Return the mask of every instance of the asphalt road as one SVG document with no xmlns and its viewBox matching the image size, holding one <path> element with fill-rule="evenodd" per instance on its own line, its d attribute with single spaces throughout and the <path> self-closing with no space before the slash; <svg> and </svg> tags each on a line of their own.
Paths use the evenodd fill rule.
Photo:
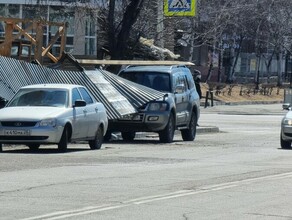
<svg viewBox="0 0 292 220">
<path fill-rule="evenodd" d="M 276 105 L 236 106 L 216 106 L 212 108 L 202 109 L 202 114 L 199 122 L 200 126 L 214 126 L 219 128 L 219 132 L 208 132 L 198 133 L 195 142 L 183 142 L 179 135 L 175 135 L 175 142 L 171 144 L 160 144 L 156 136 L 148 136 L 130 143 L 119 141 L 104 143 L 101 150 L 92 152 L 86 144 L 73 144 L 67 153 L 58 153 L 55 146 L 46 146 L 34 154 L 21 146 L 9 148 L 5 145 L 4 152 L 0 154 L 0 219 L 24 219 L 28 220 L 45 219 L 155 219 L 273 219 L 292 219 L 292 211 L 290 207 L 292 202 L 292 151 L 280 149 L 279 141 L 280 121 L 286 111 L 281 111 L 281 104 Z"/>
</svg>

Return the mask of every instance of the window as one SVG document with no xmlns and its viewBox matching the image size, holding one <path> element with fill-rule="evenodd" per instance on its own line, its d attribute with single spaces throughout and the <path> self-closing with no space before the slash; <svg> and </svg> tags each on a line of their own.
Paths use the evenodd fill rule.
<svg viewBox="0 0 292 220">
<path fill-rule="evenodd" d="M 73 106 L 76 100 L 82 100 L 82 98 L 77 88 L 74 88 L 72 91 L 72 106 Z"/>
<path fill-rule="evenodd" d="M 8 8 L 8 14 L 7 14 L 9 17 L 18 18 L 20 17 L 20 7 L 21 6 L 17 5 L 10 4 Z"/>
<path fill-rule="evenodd" d="M 180 90 L 179 94 L 180 93 L 186 92 L 185 91 L 186 89 L 188 85 L 187 86 L 187 82 L 186 79 L 184 75 L 179 75 L 176 80 L 175 87 L 176 89 L 178 85 L 179 86 L 184 86 L 184 90 Z"/>
<path fill-rule="evenodd" d="M 85 37 L 85 55 L 95 55 L 96 53 L 95 37 Z"/>
<path fill-rule="evenodd" d="M 68 9 L 67 7 L 61 6 L 50 6 L 49 9 L 49 16 L 50 16 L 49 20 L 55 22 L 68 22 L 67 35 L 74 35 L 74 18 L 75 14 L 73 10 L 74 9 Z M 52 33 L 56 33 L 57 32 L 59 27 L 55 26 L 50 26 L 50 30 L 48 30 Z"/>
<path fill-rule="evenodd" d="M 67 7 L 61 6 L 50 6 L 49 9 L 49 20 L 55 22 L 67 22 L 68 25 L 67 28 L 66 50 L 67 51 L 74 49 L 74 28 L 75 22 L 74 24 L 75 14 L 74 9 L 71 9 Z M 62 54 L 61 53 L 60 48 L 60 43 L 61 39 L 60 37 L 54 45 L 52 49 L 53 54 L 58 55 Z M 49 40 L 54 37 L 54 34 L 57 33 L 59 27 L 57 26 L 49 26 L 48 34 L 49 36 Z"/>
<path fill-rule="evenodd" d="M 22 17 L 24 18 L 31 19 L 38 19 L 40 18 L 47 19 L 47 7 L 43 6 L 27 5 L 23 5 L 23 13 Z M 13 9 L 13 7 L 9 12 L 11 16 L 13 12 L 17 11 L 17 9 Z M 10 5 L 9 4 L 9 9 L 10 9 Z M 15 16 L 14 14 L 13 16 Z M 19 10 L 18 11 L 19 13 Z"/>
<path fill-rule="evenodd" d="M 87 104 L 89 104 L 93 103 L 93 101 L 89 94 L 88 93 L 85 89 L 81 87 L 80 89 L 79 87 L 79 91 L 80 91 L 83 98 L 83 100 L 85 100 Z"/>
<path fill-rule="evenodd" d="M 96 32 L 96 26 L 95 21 L 93 16 L 89 15 L 88 15 L 85 22 L 85 54 L 88 55 L 95 55 L 96 53 L 96 36 L 95 38 Z"/>
</svg>

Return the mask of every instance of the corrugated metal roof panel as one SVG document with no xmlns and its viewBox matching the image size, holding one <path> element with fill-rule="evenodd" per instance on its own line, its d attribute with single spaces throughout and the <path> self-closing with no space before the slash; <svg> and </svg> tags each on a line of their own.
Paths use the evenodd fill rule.
<svg viewBox="0 0 292 220">
<path fill-rule="evenodd" d="M 0 96 L 6 99 L 11 99 L 14 94 L 23 86 L 32 84 L 51 83 L 57 83 L 78 84 L 82 85 L 88 88 L 96 100 L 102 102 L 106 107 L 109 119 L 114 119 L 119 118 L 123 115 L 111 104 L 103 94 L 84 72 L 66 71 L 51 69 L 41 66 L 13 59 L 14 58 L 0 57 Z M 132 111 L 127 112 L 129 113 L 136 113 L 135 109 L 131 106 Z"/>
<path fill-rule="evenodd" d="M 152 89 L 129 81 L 107 71 L 103 70 L 98 70 L 81 72 L 77 71 L 67 71 L 52 69 L 18 60 L 11 58 L 0 56 L 0 96 L 9 100 L 22 86 L 34 84 L 51 83 L 56 83 L 79 84 L 85 86 L 92 94 L 97 101 L 101 102 L 105 105 L 109 119 L 115 119 L 119 118 L 123 115 L 136 113 L 138 108 L 144 105 L 148 102 L 155 99 L 163 97 L 164 94 Z"/>
<path fill-rule="evenodd" d="M 153 100 L 158 99 L 163 97 L 165 93 L 163 93 L 145 86 L 138 84 L 120 77 L 114 74 L 104 70 L 99 70 L 103 75 L 113 86 L 115 88 L 120 92 L 120 94 L 127 98 L 132 105 L 136 108 L 138 108 L 142 107 L 146 103 Z"/>
<path fill-rule="evenodd" d="M 92 71 L 85 71 L 85 73 L 90 79 L 99 89 L 102 94 L 106 97 L 106 99 L 101 101 L 101 102 L 105 103 L 109 102 L 121 115 L 131 114 L 137 112 L 136 110 L 131 103 L 114 88 L 110 82 L 105 79 L 100 71 L 96 70 Z"/>
</svg>

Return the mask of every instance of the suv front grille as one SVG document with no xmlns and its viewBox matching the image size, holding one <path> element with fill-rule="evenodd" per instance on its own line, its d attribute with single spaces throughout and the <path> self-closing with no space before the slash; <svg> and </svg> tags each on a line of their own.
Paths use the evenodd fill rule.
<svg viewBox="0 0 292 220">
<path fill-rule="evenodd" d="M 21 121 L 7 121 L 3 122 L 2 120 L 1 125 L 4 127 L 17 127 L 15 128 L 20 127 L 31 127 L 35 126 L 37 122 Z"/>
</svg>

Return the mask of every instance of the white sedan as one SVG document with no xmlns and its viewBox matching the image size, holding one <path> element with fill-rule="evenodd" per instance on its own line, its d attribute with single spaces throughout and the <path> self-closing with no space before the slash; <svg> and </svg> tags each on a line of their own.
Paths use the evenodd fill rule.
<svg viewBox="0 0 292 220">
<path fill-rule="evenodd" d="M 60 151 L 66 151 L 68 143 L 79 141 L 88 141 L 91 149 L 100 149 L 103 141 L 103 137 L 107 131 L 108 121 L 105 106 L 101 103 L 96 101 L 85 87 L 79 85 L 61 84 L 41 84 L 22 87 L 7 104 L 4 108 L 0 109 L 0 151 L 2 151 L 2 144 L 22 144 L 26 145 L 32 150 L 37 150 L 41 144 L 57 144 Z"/>
</svg>

